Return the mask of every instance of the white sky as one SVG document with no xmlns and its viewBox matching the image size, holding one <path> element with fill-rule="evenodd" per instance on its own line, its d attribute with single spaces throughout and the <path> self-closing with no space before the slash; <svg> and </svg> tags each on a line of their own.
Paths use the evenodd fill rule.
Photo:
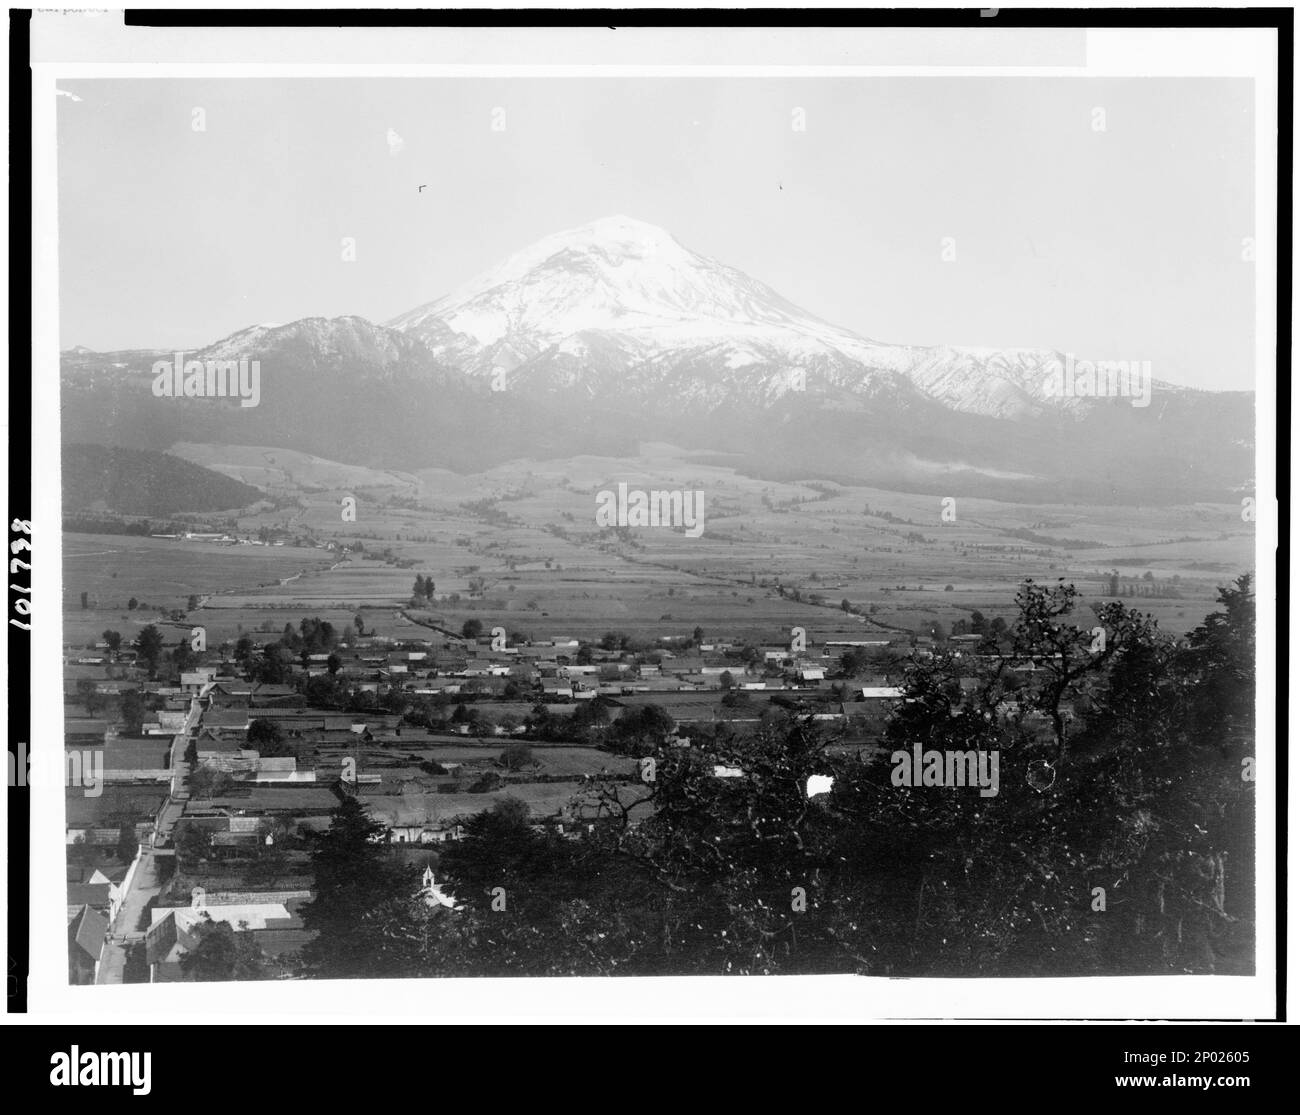
<svg viewBox="0 0 1300 1115">
<path fill-rule="evenodd" d="M 366 79 L 64 80 L 59 106 L 61 345 L 96 348 L 195 347 L 255 323 L 355 313 L 379 322 L 435 298 L 543 235 L 617 212 L 659 224 L 686 246 L 743 269 L 812 313 L 878 340 L 903 343 L 1051 347 L 1101 358 L 1151 360 L 1155 378 L 1209 388 L 1253 388 L 1254 334 L 1253 268 L 1241 258 L 1242 239 L 1253 234 L 1252 87 L 1247 80 L 1055 77 Z M 342 237 L 356 237 L 357 262 L 340 261 Z M 957 261 L 941 262 L 943 237 L 956 240 Z M 493 107 L 505 108 L 506 131 L 491 130 Z M 190 127 L 195 106 L 206 112 L 206 131 Z M 806 112 L 807 131 L 790 127 L 795 107 Z M 389 128 L 404 140 L 400 153 L 389 153 Z M 1105 109 L 1105 132 L 1093 130 L 1095 108 Z"/>
</svg>

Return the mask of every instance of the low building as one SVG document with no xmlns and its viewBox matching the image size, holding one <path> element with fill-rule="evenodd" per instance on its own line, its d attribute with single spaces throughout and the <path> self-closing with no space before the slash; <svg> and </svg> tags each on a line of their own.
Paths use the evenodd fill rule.
<svg viewBox="0 0 1300 1115">
<path fill-rule="evenodd" d="M 69 983 L 76 985 L 88 985 L 96 982 L 109 925 L 108 918 L 86 904 L 76 910 L 69 921 L 68 934 L 69 956 Z"/>
<path fill-rule="evenodd" d="M 215 668 L 205 668 L 193 671 L 182 672 L 180 676 L 180 688 L 185 693 L 197 695 L 203 692 L 205 688 L 215 681 L 217 673 Z"/>
<path fill-rule="evenodd" d="M 240 733 L 247 732 L 252 720 L 248 705 L 228 705 L 209 709 L 203 715 L 202 723 L 204 728 L 232 733 Z"/>
<path fill-rule="evenodd" d="M 144 725 L 144 731 L 146 735 L 172 736 L 178 734 L 184 730 L 187 717 L 186 712 L 162 710 L 156 713 L 156 720 Z"/>
</svg>

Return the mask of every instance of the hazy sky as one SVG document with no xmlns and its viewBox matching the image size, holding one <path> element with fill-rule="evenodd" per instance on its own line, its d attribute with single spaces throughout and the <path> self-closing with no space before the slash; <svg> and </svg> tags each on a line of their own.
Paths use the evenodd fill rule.
<svg viewBox="0 0 1300 1115">
<path fill-rule="evenodd" d="M 441 295 L 541 236 L 617 212 L 663 226 L 684 245 L 747 271 L 808 311 L 874 339 L 901 343 L 1051 347 L 1089 357 L 1151 360 L 1154 377 L 1200 387 L 1253 387 L 1253 269 L 1241 259 L 1242 238 L 1253 234 L 1252 88 L 1244 79 L 836 78 L 85 80 L 59 82 L 82 100 L 59 97 L 61 343 L 67 348 L 196 347 L 255 323 L 354 313 L 380 322 Z M 341 261 L 341 238 L 356 238 L 357 262 Z M 956 240 L 956 261 L 940 258 L 945 236 Z M 805 109 L 806 131 L 791 128 L 794 108 Z M 206 115 L 206 131 L 191 128 L 195 106 Z M 496 107 L 505 109 L 505 131 L 491 129 Z M 1105 131 L 1093 130 L 1095 108 L 1105 110 Z M 403 141 L 395 155 L 386 137 L 391 128 Z"/>
</svg>

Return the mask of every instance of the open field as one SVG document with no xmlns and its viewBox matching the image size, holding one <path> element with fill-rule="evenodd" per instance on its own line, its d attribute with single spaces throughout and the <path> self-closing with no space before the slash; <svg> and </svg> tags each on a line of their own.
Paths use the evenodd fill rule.
<svg viewBox="0 0 1300 1115">
<path fill-rule="evenodd" d="M 129 640 L 140 626 L 157 621 L 159 610 L 185 609 L 189 596 L 218 596 L 233 589 L 276 584 L 314 566 L 327 565 L 331 558 L 320 550 L 289 546 L 280 547 L 225 545 L 204 542 L 121 535 L 66 533 L 63 538 L 64 642 L 82 644 L 97 639 L 105 628 L 120 629 Z M 88 592 L 91 608 L 81 609 L 80 593 Z M 142 603 L 136 610 L 127 609 L 132 596 Z"/>
<path fill-rule="evenodd" d="M 474 475 L 381 473 L 271 449 L 186 446 L 187 456 L 208 465 L 230 458 L 222 470 L 249 480 L 270 468 L 296 504 L 238 520 L 241 532 L 272 526 L 364 551 L 345 555 L 314 548 L 233 546 L 103 535 L 66 536 L 65 603 L 70 641 L 153 617 L 125 611 L 130 595 L 164 608 L 183 607 L 190 593 L 207 597 L 191 621 L 204 623 L 213 639 L 233 638 L 240 632 L 274 632 L 310 613 L 347 627 L 359 609 L 378 634 L 428 637 L 403 614 L 416 572 L 433 576 L 438 589 L 432 608 L 410 613 L 419 621 L 455 631 L 469 618 L 541 639 L 563 635 L 590 640 L 614 629 L 645 639 L 686 636 L 698 625 L 708 638 L 781 642 L 799 625 L 812 640 L 882 638 L 951 623 L 975 611 L 1009 617 L 1016 587 L 1025 577 L 1075 582 L 1087 603 L 1105 598 L 1107 574 L 1117 570 L 1125 603 L 1151 613 L 1172 633 L 1186 632 L 1213 609 L 1217 587 L 1253 565 L 1253 529 L 1235 505 L 1113 507 L 1012 504 L 964 498 L 946 506 L 940 498 L 821 481 L 763 482 L 658 445 L 629 461 L 594 457 L 522 462 Z M 635 488 L 704 492 L 704 531 L 697 539 L 671 528 L 602 529 L 595 522 L 596 493 L 623 483 Z M 357 499 L 356 522 L 342 520 L 343 497 Z M 88 614 L 78 608 L 83 589 L 101 603 Z M 1125 596 L 1130 587 L 1159 595 Z M 865 614 L 842 612 L 843 599 Z"/>
</svg>

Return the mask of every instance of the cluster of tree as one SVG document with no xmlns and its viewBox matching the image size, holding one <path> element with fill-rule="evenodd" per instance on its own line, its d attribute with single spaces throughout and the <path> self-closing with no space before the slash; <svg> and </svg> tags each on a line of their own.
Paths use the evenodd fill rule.
<svg viewBox="0 0 1300 1115">
<path fill-rule="evenodd" d="M 279 642 L 289 651 L 300 654 L 318 654 L 331 652 L 339 643 L 340 635 L 329 621 L 314 618 L 302 618 L 296 631 L 291 624 L 286 623 Z"/>
<path fill-rule="evenodd" d="M 990 637 L 996 640 L 1002 640 L 1006 635 L 1008 627 L 1005 619 L 999 615 L 991 620 L 987 619 L 980 610 L 973 610 L 968 618 L 959 618 L 952 623 L 951 635 L 961 635 L 970 634 Z"/>
<path fill-rule="evenodd" d="M 888 648 L 852 647 L 840 655 L 839 668 L 842 675 L 851 678 L 866 673 L 888 671 L 900 665 L 900 655 Z"/>
<path fill-rule="evenodd" d="M 435 584 L 431 575 L 417 575 L 415 579 L 412 592 L 413 606 L 417 607 L 427 605 L 435 595 Z"/>
<path fill-rule="evenodd" d="M 150 680 L 156 680 L 160 670 L 166 662 L 168 677 L 178 678 L 181 673 L 193 669 L 199 660 L 198 654 L 193 650 L 187 637 L 183 637 L 169 652 L 166 648 L 162 633 L 155 625 L 150 624 L 141 629 L 133 645 L 139 662 L 147 668 Z M 113 653 L 117 653 L 122 638 L 119 632 L 105 630 L 103 637 Z"/>
<path fill-rule="evenodd" d="M 341 806 L 314 854 L 319 891 L 305 916 L 320 934 L 305 954 L 312 973 L 322 976 L 689 974 L 855 972 L 899 976 L 1042 976 L 1252 971 L 1254 606 L 1247 576 L 1221 592 L 1222 609 L 1181 642 L 1162 635 L 1151 618 L 1110 603 L 1080 626 L 1068 622 L 1077 594 L 1068 585 L 1022 587 L 1005 657 L 981 665 L 976 687 L 962 686 L 955 659 L 944 654 L 910 665 L 904 683 L 907 697 L 886 730 L 896 748 L 999 752 L 999 792 L 900 785 L 894 761 L 850 756 L 810 719 L 765 724 L 750 734 L 700 733 L 689 748 L 675 746 L 646 722 L 634 747 L 654 757 L 654 776 L 639 787 L 597 782 L 573 810 L 588 823 L 575 838 L 530 825 L 525 808 L 505 803 L 469 822 L 465 840 L 445 850 L 439 869 L 462 909 L 431 908 L 418 895 L 414 875 L 385 856 L 378 830 L 351 801 Z M 1031 655 L 1042 665 L 1027 679 L 1010 680 L 1014 664 Z"/>
<path fill-rule="evenodd" d="M 182 956 L 180 962 L 182 975 L 185 980 L 203 982 L 257 980 L 266 977 L 267 960 L 251 931 L 235 930 L 228 921 L 215 922 L 206 916 L 193 928 L 198 942 Z"/>
<path fill-rule="evenodd" d="M 525 744 L 517 743 L 509 746 L 503 751 L 498 761 L 507 771 L 516 772 L 532 766 L 534 762 L 531 749 Z"/>
<path fill-rule="evenodd" d="M 146 536 L 154 532 L 155 527 L 149 520 L 129 521 L 117 518 L 101 518 L 82 516 L 64 517 L 62 527 L 63 531 L 69 533 L 83 533 Z M 81 607 L 87 607 L 86 598 L 88 593 L 82 593 L 83 602 Z"/>
<path fill-rule="evenodd" d="M 262 718 L 251 720 L 247 733 L 247 741 L 249 748 L 257 750 L 262 757 L 276 757 L 294 755 L 294 750 L 284 739 L 282 729 L 277 721 Z"/>
<path fill-rule="evenodd" d="M 659 705 L 648 704 L 643 706 L 627 708 L 619 718 L 611 723 L 605 735 L 605 746 L 616 753 L 640 757 L 652 756 L 664 748 L 674 729 L 672 717 Z"/>
<path fill-rule="evenodd" d="M 554 714 L 543 704 L 536 705 L 525 719 L 524 724 L 525 733 L 531 739 L 550 742 L 575 742 L 583 744 L 597 744 L 608 742 L 611 722 L 610 702 L 598 697 L 573 706 L 572 714 Z"/>
<path fill-rule="evenodd" d="M 260 646 L 247 635 L 241 635 L 234 648 L 235 662 L 248 679 L 269 684 L 283 684 L 291 674 L 295 657 L 292 651 L 281 642 L 277 641 Z"/>
<path fill-rule="evenodd" d="M 237 665 L 250 680 L 271 684 L 283 684 L 291 678 L 295 662 L 305 663 L 309 655 L 328 653 L 327 666 L 331 674 L 336 674 L 342 665 L 342 659 L 331 653 L 340 641 L 340 635 L 329 621 L 313 618 L 304 618 L 297 629 L 287 622 L 279 640 L 259 646 L 249 635 L 241 635 L 234 646 L 234 657 Z"/>
<path fill-rule="evenodd" d="M 191 797 L 197 799 L 208 799 L 223 796 L 234 783 L 229 773 L 206 766 L 195 766 L 189 772 L 186 783 Z M 178 836 L 177 848 L 181 847 Z M 195 839 L 206 839 L 206 835 L 202 838 L 196 837 Z"/>
<path fill-rule="evenodd" d="M 628 651 L 636 649 L 637 645 L 631 636 L 625 632 L 611 630 L 606 632 L 599 641 L 599 648 L 607 652 L 620 651 Z"/>
<path fill-rule="evenodd" d="M 332 668 L 329 673 L 312 676 L 296 675 L 293 683 L 298 692 L 302 693 L 310 706 L 348 711 L 362 711 L 375 708 L 376 696 L 349 684 L 345 678 L 339 676 Z"/>
<path fill-rule="evenodd" d="M 162 452 L 80 443 L 65 443 L 62 448 L 62 479 L 65 507 L 77 512 L 100 504 L 123 514 L 159 517 L 187 511 L 200 512 L 249 506 L 264 494 L 258 489 L 184 459 Z"/>
</svg>

